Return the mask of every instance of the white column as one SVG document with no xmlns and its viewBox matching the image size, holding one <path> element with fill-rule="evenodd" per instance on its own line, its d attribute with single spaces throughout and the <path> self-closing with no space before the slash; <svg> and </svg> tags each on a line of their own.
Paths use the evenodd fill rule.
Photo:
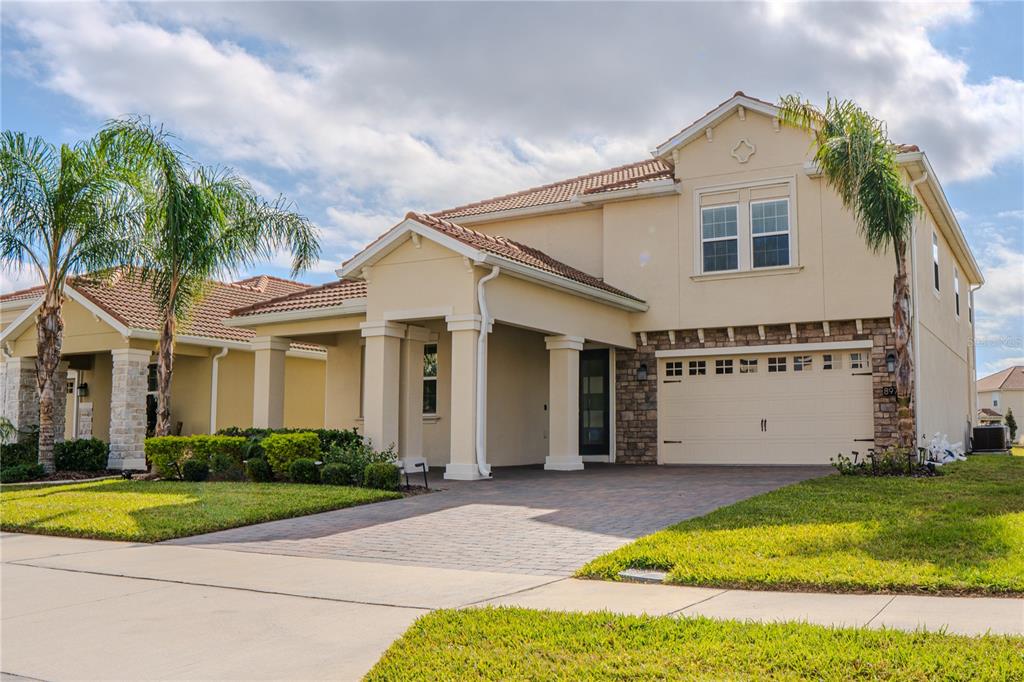
<svg viewBox="0 0 1024 682">
<path fill-rule="evenodd" d="M 385 321 L 375 322 L 365 322 L 360 325 L 361 333 L 365 340 L 364 399 L 363 409 L 364 423 L 364 433 L 375 449 L 382 450 L 392 446 L 399 447 L 399 423 L 400 413 L 399 398 L 401 341 L 406 332 L 406 325 Z"/>
<path fill-rule="evenodd" d="M 287 350 L 290 346 L 290 340 L 282 337 L 263 336 L 254 338 L 252 342 L 254 353 L 253 426 L 259 428 L 282 428 L 284 424 L 285 362 Z"/>
<path fill-rule="evenodd" d="M 400 406 L 401 416 L 399 438 L 399 457 L 404 458 L 418 458 L 423 456 L 423 420 L 422 415 L 423 395 L 424 346 L 430 335 L 429 329 L 409 325 L 406 332 L 406 337 L 402 342 L 401 363 Z"/>
<path fill-rule="evenodd" d="M 34 357 L 13 357 L 5 360 L 3 364 L 4 372 L 2 411 L 3 416 L 7 417 L 16 428 L 20 430 L 39 424 L 39 406 L 38 387 L 36 379 L 36 363 Z"/>
<path fill-rule="evenodd" d="M 477 345 L 481 327 L 480 317 L 476 315 L 461 315 L 446 317 L 448 329 L 451 333 L 450 426 L 450 459 L 443 477 L 454 480 L 475 480 L 485 478 L 479 471 L 476 456 L 476 421 Z"/>
<path fill-rule="evenodd" d="M 544 468 L 550 470 L 579 470 L 585 468 L 579 451 L 579 374 L 580 352 L 583 348 L 584 338 L 571 336 L 545 337 L 546 348 L 549 352 L 549 454 L 546 458 Z"/>
<path fill-rule="evenodd" d="M 134 349 L 116 349 L 111 351 L 112 359 L 112 374 L 110 416 L 110 450 L 108 466 L 113 469 L 146 469 L 144 442 L 146 434 L 146 401 L 149 365 L 151 354 L 150 350 Z"/>
</svg>

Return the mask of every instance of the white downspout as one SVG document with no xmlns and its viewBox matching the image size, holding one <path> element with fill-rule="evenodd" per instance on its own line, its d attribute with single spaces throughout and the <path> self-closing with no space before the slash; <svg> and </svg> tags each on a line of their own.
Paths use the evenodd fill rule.
<svg viewBox="0 0 1024 682">
<path fill-rule="evenodd" d="M 490 467 L 487 461 L 486 445 L 487 393 L 487 336 L 490 331 L 491 322 L 487 306 L 484 284 L 497 277 L 500 272 L 500 266 L 493 266 L 491 272 L 478 281 L 478 301 L 481 318 L 481 328 L 478 340 L 476 372 L 477 376 L 476 397 L 476 456 L 479 473 L 487 479 L 491 476 Z"/>
<path fill-rule="evenodd" d="M 210 415 L 210 426 L 209 433 L 214 434 L 217 430 L 217 411 L 219 364 L 219 360 L 227 355 L 229 350 L 227 347 L 223 347 L 219 353 L 213 356 L 212 360 L 211 377 L 211 392 Z"/>
<path fill-rule="evenodd" d="M 911 285 L 913 322 L 912 327 L 912 339 L 914 355 L 914 414 L 915 434 L 919 431 L 920 422 L 919 415 L 921 409 L 920 392 L 920 344 L 919 321 L 919 310 L 917 290 L 918 283 L 917 270 L 917 223 L 916 219 L 912 227 L 911 240 L 911 273 L 912 281 Z M 918 185 L 926 181 L 929 176 L 925 171 L 922 176 L 916 180 L 910 182 L 910 191 L 916 196 L 916 189 Z M 915 446 L 917 445 L 915 435 Z"/>
</svg>

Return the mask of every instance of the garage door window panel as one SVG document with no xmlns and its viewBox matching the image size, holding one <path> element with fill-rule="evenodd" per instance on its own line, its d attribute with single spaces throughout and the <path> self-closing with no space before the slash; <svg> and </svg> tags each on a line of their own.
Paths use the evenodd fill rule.
<svg viewBox="0 0 1024 682">
<path fill-rule="evenodd" d="M 864 354 L 859 352 L 850 353 L 850 369 L 864 369 Z"/>
<path fill-rule="evenodd" d="M 812 357 L 807 355 L 793 357 L 793 372 L 802 372 L 811 371 L 813 363 L 812 361 Z"/>
<path fill-rule="evenodd" d="M 758 372 L 758 359 L 740 359 L 740 363 L 739 372 L 742 374 L 753 374 Z"/>
<path fill-rule="evenodd" d="M 787 358 L 783 356 L 779 357 L 768 357 L 768 373 L 782 373 L 787 371 Z"/>
<path fill-rule="evenodd" d="M 719 375 L 729 374 L 733 374 L 733 359 L 719 359 L 715 361 L 715 373 Z"/>
<path fill-rule="evenodd" d="M 689 364 L 688 372 L 690 376 L 701 376 L 706 375 L 706 362 L 702 359 L 697 361 L 690 361 Z"/>
<path fill-rule="evenodd" d="M 665 374 L 669 377 L 680 377 L 684 374 L 682 361 L 671 361 L 666 363 L 666 369 Z"/>
</svg>

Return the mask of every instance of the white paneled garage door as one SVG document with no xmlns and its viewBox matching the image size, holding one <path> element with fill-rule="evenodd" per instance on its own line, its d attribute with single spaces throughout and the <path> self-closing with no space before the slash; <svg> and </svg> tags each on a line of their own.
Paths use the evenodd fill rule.
<svg viewBox="0 0 1024 682">
<path fill-rule="evenodd" d="M 659 463 L 668 464 L 827 464 L 837 453 L 866 452 L 873 434 L 873 407 L 869 349 L 817 352 L 787 352 L 721 356 L 660 358 L 658 380 Z"/>
</svg>

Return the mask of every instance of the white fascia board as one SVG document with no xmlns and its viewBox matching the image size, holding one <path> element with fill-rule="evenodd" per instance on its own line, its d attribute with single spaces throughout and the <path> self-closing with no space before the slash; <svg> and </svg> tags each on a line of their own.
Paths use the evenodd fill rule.
<svg viewBox="0 0 1024 682">
<path fill-rule="evenodd" d="M 869 340 L 811 343 L 772 344 L 744 346 L 666 350 L 660 350 L 655 352 L 656 357 L 661 358 L 718 356 L 733 355 L 751 355 L 756 354 L 827 351 L 836 350 L 848 350 L 869 349 L 873 347 L 873 342 Z"/>
<path fill-rule="evenodd" d="M 238 328 L 246 328 L 256 325 L 300 321 L 330 317 L 365 314 L 367 309 L 366 297 L 362 298 L 351 299 L 340 305 L 313 309 L 303 309 L 236 316 L 222 320 L 222 324 L 229 327 Z"/>
<path fill-rule="evenodd" d="M 677 194 L 681 191 L 679 185 L 671 177 L 652 181 L 640 183 L 637 187 L 593 193 L 575 196 L 573 200 L 585 205 L 598 205 L 615 201 L 637 198 Z"/>
<path fill-rule="evenodd" d="M 40 307 L 44 296 L 40 296 L 39 298 L 32 300 L 30 305 L 3 330 L 0 334 L 0 343 L 4 343 L 10 338 L 19 336 L 27 327 L 36 311 Z"/>
<path fill-rule="evenodd" d="M 402 243 L 405 237 L 410 233 L 415 233 L 472 260 L 482 260 L 483 253 L 459 241 L 441 233 L 415 220 L 407 218 L 387 232 L 384 236 L 355 256 L 345 264 L 336 270 L 337 276 L 342 279 L 353 278 L 364 266 L 371 265 Z"/>
<path fill-rule="evenodd" d="M 588 207 L 573 199 L 569 200 L 536 206 L 502 210 L 463 216 L 447 217 L 441 218 L 462 225 L 467 225 L 491 222 L 518 218 L 560 213 L 575 210 L 580 210 Z"/>
<path fill-rule="evenodd" d="M 284 354 L 288 357 L 292 357 L 322 361 L 326 361 L 327 356 L 326 351 L 316 351 L 304 349 L 290 349 Z"/>
<path fill-rule="evenodd" d="M 503 274 L 507 274 L 585 298 L 633 312 L 646 312 L 649 308 L 647 303 L 616 294 L 517 262 L 494 254 L 486 253 L 480 262 L 484 264 L 501 266 Z"/>
<path fill-rule="evenodd" d="M 945 225 L 947 236 L 952 236 L 952 240 L 965 258 L 972 272 L 967 274 L 973 275 L 970 284 L 984 284 L 984 277 L 960 226 L 953 210 L 933 168 L 924 152 L 919 151 L 897 154 L 896 159 L 900 165 L 919 163 L 928 177 L 926 183 L 938 201 L 941 214 L 940 230 Z"/>
<path fill-rule="evenodd" d="M 705 129 L 731 113 L 739 106 L 743 106 L 746 110 L 755 111 L 773 117 L 778 116 L 779 109 L 773 105 L 769 105 L 742 95 L 736 95 L 683 130 L 664 143 L 660 145 L 651 152 L 654 157 L 663 157 L 674 149 L 685 144 L 699 136 L 704 134 Z"/>
</svg>

